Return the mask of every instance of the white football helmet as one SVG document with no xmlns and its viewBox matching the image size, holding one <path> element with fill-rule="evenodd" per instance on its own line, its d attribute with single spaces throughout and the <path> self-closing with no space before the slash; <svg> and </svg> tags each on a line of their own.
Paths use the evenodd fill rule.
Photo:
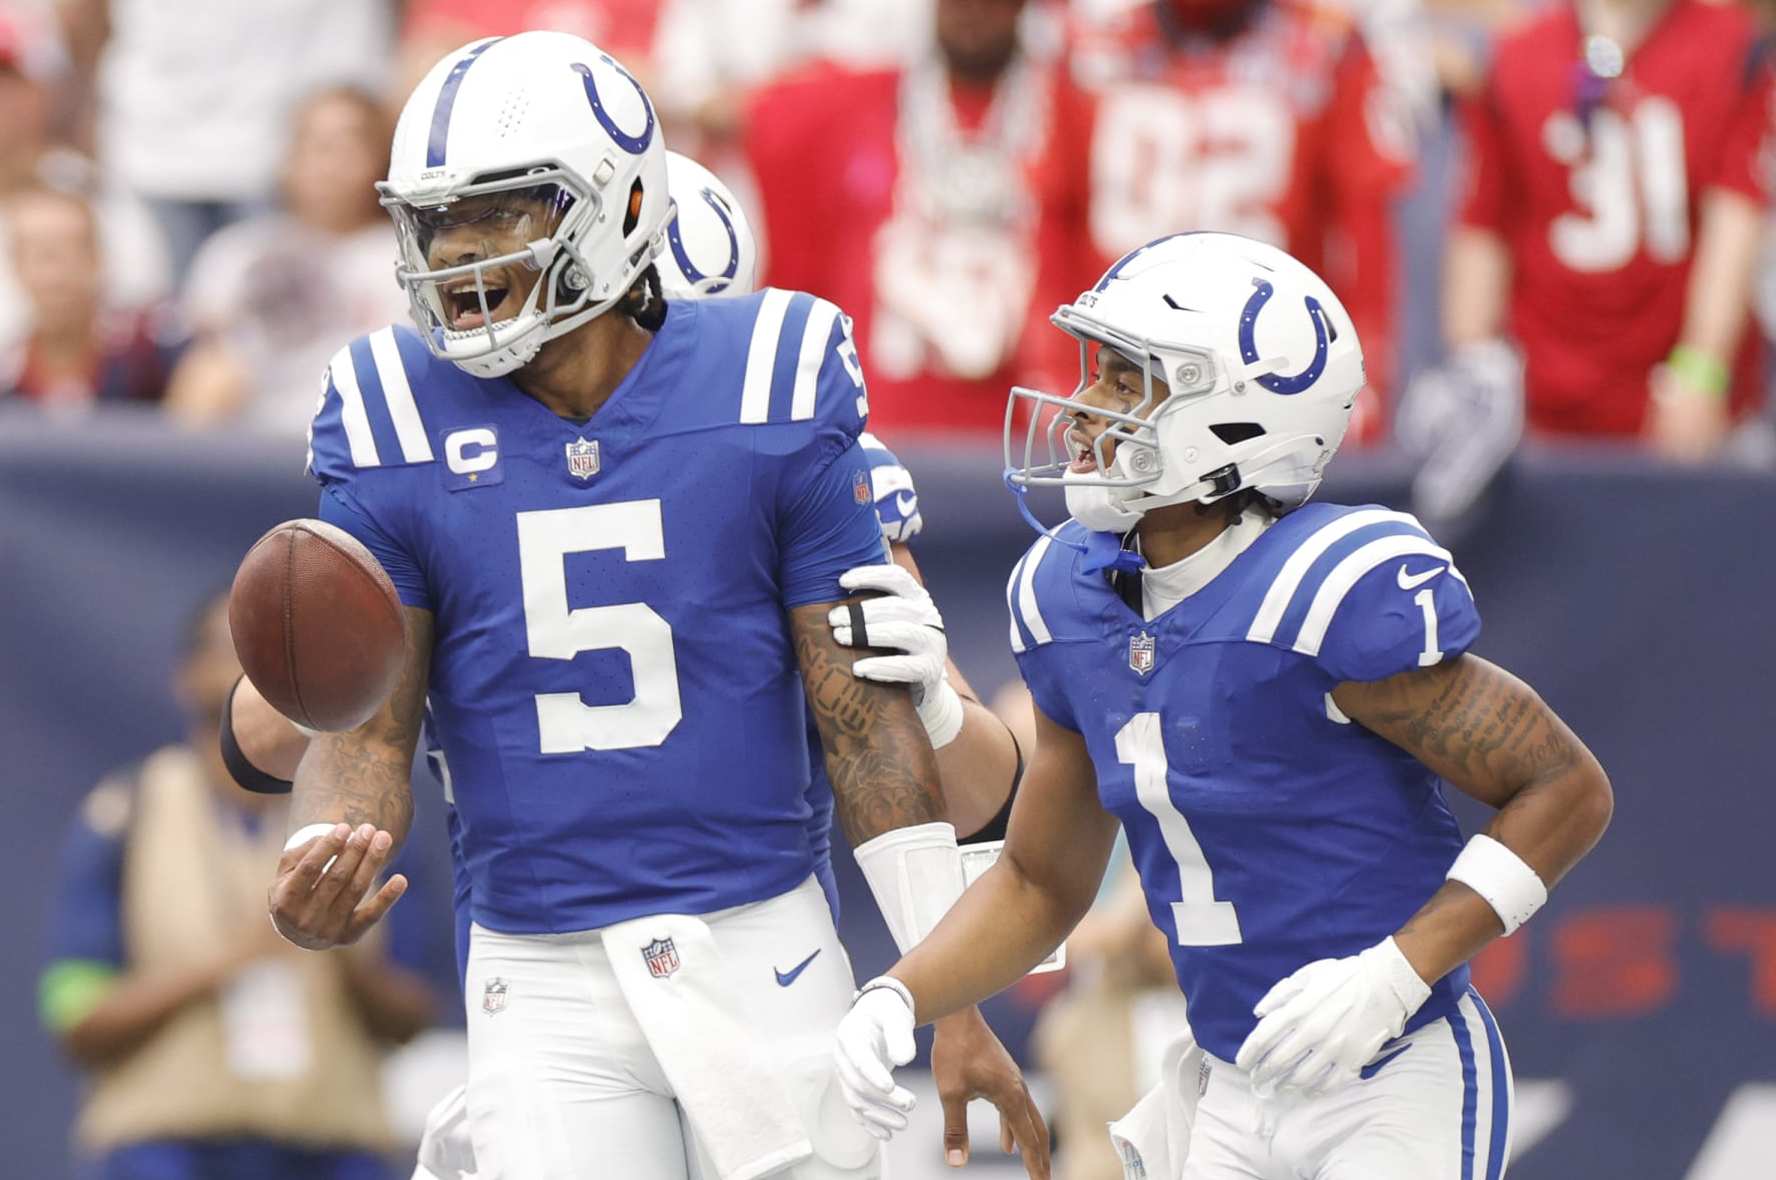
<svg viewBox="0 0 1776 1180">
<path fill-rule="evenodd" d="M 397 228 L 401 254 L 397 275 L 410 295 L 414 319 L 433 352 L 479 377 L 498 376 L 528 363 L 546 341 L 572 330 L 613 306 L 662 246 L 671 211 L 663 138 L 653 105 L 634 77 L 616 60 L 585 39 L 562 33 L 539 31 L 475 41 L 439 60 L 410 96 L 396 126 L 388 180 L 377 186 Z M 427 249 L 436 230 L 491 216 L 477 211 L 452 222 L 451 210 L 466 200 L 502 194 L 522 196 L 524 210 L 549 209 L 547 216 L 502 209 L 503 229 L 522 232 L 528 245 L 516 252 L 432 266 Z M 539 275 L 518 313 L 497 321 L 492 316 L 509 292 L 487 280 L 514 267 L 534 269 Z"/>
<path fill-rule="evenodd" d="M 1069 471 L 1075 455 L 1066 433 L 1076 406 L 1068 399 L 1025 388 L 1012 389 L 1005 429 L 1006 480 L 1017 490 L 1032 486 L 1065 486 L 1071 513 L 1099 531 L 1127 530 L 1148 510 L 1182 502 L 1211 502 L 1241 489 L 1256 489 L 1285 511 L 1308 500 L 1346 432 L 1354 402 L 1365 381 L 1361 347 L 1347 311 L 1323 280 L 1283 250 L 1238 235 L 1202 232 L 1173 235 L 1142 246 L 1116 262 L 1093 288 L 1059 309 L 1050 321 L 1080 342 L 1081 392 L 1092 382 L 1094 349 L 1112 348 L 1145 374 L 1144 400 L 1128 414 L 1094 408 L 1089 413 L 1110 423 L 1094 442 L 1095 471 Z M 1170 391 L 1156 407 L 1156 383 L 1164 383 Z M 1105 463 L 1106 439 L 1114 441 L 1114 459 Z M 1023 433 L 1021 463 L 1015 460 L 1017 434 Z"/>
<path fill-rule="evenodd" d="M 668 183 L 677 214 L 667 226 L 666 248 L 655 260 L 667 298 L 689 299 L 708 295 L 739 296 L 755 290 L 758 256 L 757 242 L 744 210 L 726 184 L 698 162 L 679 153 L 667 151 Z"/>
</svg>

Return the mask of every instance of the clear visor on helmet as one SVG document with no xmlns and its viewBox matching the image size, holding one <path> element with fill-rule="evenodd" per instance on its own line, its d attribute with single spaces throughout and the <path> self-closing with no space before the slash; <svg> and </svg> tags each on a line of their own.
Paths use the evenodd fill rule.
<svg viewBox="0 0 1776 1180">
<path fill-rule="evenodd" d="M 430 203 L 412 201 L 379 184 L 383 204 L 395 223 L 399 248 L 398 279 L 409 294 L 415 322 L 427 335 L 465 341 L 477 333 L 485 334 L 490 350 L 501 345 L 496 327 L 540 307 L 547 316 L 555 313 L 560 293 L 544 280 L 553 262 L 565 251 L 577 270 L 574 292 L 586 290 L 593 277 L 583 258 L 564 240 L 563 227 L 597 214 L 598 199 L 564 169 L 546 166 L 521 175 L 477 182 Z"/>
<path fill-rule="evenodd" d="M 1071 304 L 1060 308 L 1050 321 L 1079 341 L 1080 378 L 1072 394 L 1066 398 L 1024 387 L 1014 387 L 1009 398 L 1004 435 L 1006 478 L 1015 486 L 1054 486 L 1066 483 L 1138 488 L 1154 483 L 1163 473 L 1155 420 L 1160 413 L 1200 400 L 1226 388 L 1215 353 L 1198 347 L 1125 333 Z M 1139 402 L 1123 410 L 1085 404 L 1079 399 L 1096 381 L 1095 349 L 1109 347 L 1142 373 L 1143 392 Z M 1086 417 L 1105 424 L 1095 437 L 1083 422 Z M 1075 463 L 1089 455 L 1094 461 L 1090 468 Z"/>
</svg>

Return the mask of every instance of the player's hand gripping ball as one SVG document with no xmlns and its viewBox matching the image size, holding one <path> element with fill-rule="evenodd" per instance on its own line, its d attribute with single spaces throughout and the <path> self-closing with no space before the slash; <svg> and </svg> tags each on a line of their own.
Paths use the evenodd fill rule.
<svg viewBox="0 0 1776 1180">
<path fill-rule="evenodd" d="M 300 519 L 281 523 L 259 539 L 244 557 L 233 582 L 228 614 L 234 644 L 245 673 L 269 703 L 290 720 L 311 730 L 340 731 L 356 728 L 372 717 L 395 689 L 405 658 L 405 617 L 396 590 L 377 560 L 359 541 L 337 527 L 318 520 Z"/>
</svg>

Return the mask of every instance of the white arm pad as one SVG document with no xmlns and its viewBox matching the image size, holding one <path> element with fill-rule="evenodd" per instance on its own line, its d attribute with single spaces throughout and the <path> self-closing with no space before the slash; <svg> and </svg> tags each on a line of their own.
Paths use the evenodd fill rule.
<svg viewBox="0 0 1776 1180">
<path fill-rule="evenodd" d="M 295 849 L 332 832 L 337 824 L 330 822 L 325 823 L 313 823 L 305 826 L 292 834 L 284 847 L 284 851 L 290 851 Z"/>
<path fill-rule="evenodd" d="M 965 889 L 964 872 L 953 826 L 947 822 L 935 822 L 891 830 L 854 848 L 854 855 L 898 948 L 903 954 L 926 937 Z"/>
<path fill-rule="evenodd" d="M 1477 834 L 1472 837 L 1446 874 L 1446 878 L 1467 884 L 1488 903 L 1502 922 L 1505 935 L 1510 935 L 1534 914 L 1547 900 L 1547 888 L 1534 870 L 1504 844 L 1484 834 Z"/>
</svg>

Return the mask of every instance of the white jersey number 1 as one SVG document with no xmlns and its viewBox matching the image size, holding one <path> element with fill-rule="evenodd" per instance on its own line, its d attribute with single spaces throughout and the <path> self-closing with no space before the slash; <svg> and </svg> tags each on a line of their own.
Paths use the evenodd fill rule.
<svg viewBox="0 0 1776 1180">
<path fill-rule="evenodd" d="M 1157 820 L 1162 836 L 1179 872 L 1179 901 L 1171 904 L 1179 946 L 1215 946 L 1239 944 L 1242 940 L 1238 917 L 1232 902 L 1215 899 L 1213 876 L 1202 849 L 1183 815 L 1171 801 L 1167 784 L 1167 758 L 1163 744 L 1160 714 L 1151 711 L 1134 715 L 1118 732 L 1115 739 L 1118 761 L 1133 765 L 1137 801 Z"/>
</svg>

